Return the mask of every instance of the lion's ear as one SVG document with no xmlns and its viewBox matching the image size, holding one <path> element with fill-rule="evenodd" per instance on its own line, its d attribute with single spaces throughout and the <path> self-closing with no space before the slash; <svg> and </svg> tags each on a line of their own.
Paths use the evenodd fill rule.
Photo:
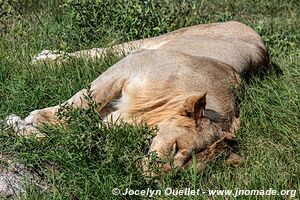
<svg viewBox="0 0 300 200">
<path fill-rule="evenodd" d="M 180 115 L 189 117 L 195 120 L 202 118 L 204 114 L 204 111 L 206 103 L 206 93 L 203 95 L 194 95 L 186 99 L 184 103 L 182 108 L 180 108 L 179 113 Z"/>
</svg>

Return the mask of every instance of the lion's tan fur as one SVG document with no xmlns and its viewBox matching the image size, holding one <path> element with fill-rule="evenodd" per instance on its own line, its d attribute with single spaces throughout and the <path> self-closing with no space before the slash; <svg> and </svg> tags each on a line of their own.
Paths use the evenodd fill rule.
<svg viewBox="0 0 300 200">
<path fill-rule="evenodd" d="M 119 113 L 123 115 L 119 117 L 126 118 L 128 122 L 128 120 L 134 120 L 138 123 L 144 122 L 151 126 L 155 126 L 165 121 L 178 115 L 179 109 L 183 104 L 186 99 L 186 96 L 192 94 L 187 94 L 182 90 L 178 89 L 174 91 L 171 87 L 167 87 L 161 88 L 154 84 L 140 78 L 136 78 L 129 84 L 124 87 L 122 96 L 116 104 Z"/>
<path fill-rule="evenodd" d="M 263 66 L 267 66 L 268 54 L 265 46 L 259 35 L 249 27 L 241 23 L 232 21 L 223 23 L 205 24 L 184 28 L 156 37 L 139 40 L 113 46 L 109 49 L 119 55 L 129 54 L 112 66 L 91 83 L 91 95 L 94 101 L 101 104 L 100 111 L 106 122 L 122 119 L 129 123 L 145 123 L 149 125 L 158 127 L 157 135 L 153 140 L 150 150 L 156 152 L 160 158 L 169 157 L 174 160 L 175 165 L 179 167 L 186 166 L 190 161 L 192 153 L 196 152 L 201 163 L 204 158 L 212 158 L 214 153 L 222 151 L 226 146 L 225 141 L 233 138 L 238 124 L 238 112 L 236 108 L 235 96 L 233 90 L 240 87 L 240 77 L 256 72 Z M 7 124 L 12 125 L 16 133 L 24 135 L 30 135 L 33 129 L 37 131 L 36 127 L 46 123 L 55 123 L 59 122 L 55 115 L 60 105 L 35 111 L 23 120 L 14 115 L 7 118 Z M 71 53 L 56 54 L 50 51 L 44 51 L 34 58 L 33 62 L 57 60 L 63 61 L 65 55 L 76 58 L 81 57 L 95 59 L 107 55 L 108 49 L 95 48 L 93 49 Z M 86 88 L 77 93 L 65 103 L 85 109 L 88 105 L 84 97 L 87 93 Z M 115 101 L 113 112 L 108 106 Z"/>
</svg>

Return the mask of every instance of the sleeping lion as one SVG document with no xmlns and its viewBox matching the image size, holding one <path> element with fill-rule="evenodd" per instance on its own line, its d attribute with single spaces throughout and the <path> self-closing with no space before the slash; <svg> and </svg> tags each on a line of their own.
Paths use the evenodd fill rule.
<svg viewBox="0 0 300 200">
<path fill-rule="evenodd" d="M 175 166 L 180 168 L 188 166 L 191 162 L 193 152 L 197 156 L 198 166 L 205 160 L 210 159 L 228 147 L 228 141 L 233 140 L 239 123 L 239 113 L 236 106 L 234 90 L 239 88 L 241 78 L 257 71 L 268 64 L 268 54 L 265 46 L 261 38 L 253 29 L 239 22 L 232 21 L 223 23 L 203 24 L 184 28 L 156 37 L 133 41 L 114 46 L 109 49 L 97 48 L 72 53 L 44 51 L 34 57 L 33 62 L 47 62 L 52 61 L 61 62 L 71 57 L 77 58 L 98 59 L 106 55 L 109 51 L 121 56 L 127 55 L 103 73 L 91 83 L 90 89 L 82 89 L 64 103 L 74 107 L 86 108 L 88 103 L 85 97 L 91 91 L 91 96 L 96 103 L 100 104 L 99 112 L 103 118 L 104 124 L 113 124 L 122 121 L 136 124 L 145 123 L 150 126 L 159 128 L 148 152 L 154 152 L 159 159 L 170 159 Z M 46 124 L 53 124 L 62 123 L 56 114 L 62 105 L 57 105 L 31 112 L 24 120 L 15 115 L 11 115 L 6 118 L 5 123 L 13 128 L 15 134 L 27 136 L 34 134 L 42 136 L 38 128 Z M 165 164 L 161 167 L 166 170 L 170 169 L 170 164 Z"/>
</svg>

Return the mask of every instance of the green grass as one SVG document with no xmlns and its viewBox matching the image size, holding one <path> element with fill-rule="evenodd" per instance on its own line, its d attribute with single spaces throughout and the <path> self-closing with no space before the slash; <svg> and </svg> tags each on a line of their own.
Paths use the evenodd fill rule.
<svg viewBox="0 0 300 200">
<path fill-rule="evenodd" d="M 24 163 L 28 169 L 38 170 L 49 187 L 44 192 L 37 186 L 28 184 L 26 192 L 19 197 L 25 199 L 114 199 L 123 197 L 112 196 L 112 188 L 151 189 L 163 190 L 168 187 L 182 189 L 187 187 L 205 190 L 210 189 L 280 189 L 298 190 L 297 198 L 300 198 L 300 51 L 300 6 L 298 1 L 271 0 L 267 1 L 228 1 L 224 0 L 200 1 L 175 1 L 171 4 L 153 0 L 149 1 L 146 7 L 138 1 L 119 0 L 112 4 L 98 5 L 97 9 L 91 9 L 89 4 L 76 4 L 76 0 L 60 8 L 60 0 L 36 4 L 41 1 L 30 0 L 21 10 L 18 4 L 6 5 L 7 12 L 0 22 L 6 26 L 0 32 L 0 120 L 12 113 L 25 117 L 30 111 L 64 102 L 77 91 L 85 87 L 100 74 L 118 60 L 113 56 L 100 61 L 71 60 L 60 65 L 55 63 L 32 65 L 30 61 L 32 56 L 45 49 L 72 51 L 88 48 L 105 46 L 112 43 L 161 34 L 188 25 L 221 21 L 237 20 L 247 24 L 261 34 L 268 47 L 272 62 L 277 64 L 282 73 L 273 68 L 266 74 L 254 76 L 247 82 L 239 95 L 239 106 L 241 114 L 241 127 L 237 134 L 239 148 L 243 163 L 235 168 L 225 165 L 226 156 L 221 156 L 204 166 L 201 172 L 197 174 L 193 169 L 163 175 L 156 180 L 144 178 L 138 163 L 146 153 L 150 142 L 144 135 L 151 135 L 154 131 L 145 126 L 135 127 L 125 124 L 109 129 L 99 126 L 99 116 L 92 109 L 87 111 L 72 110 L 67 114 L 71 117 L 70 124 L 63 126 L 42 128 L 48 137 L 43 142 L 14 136 L 10 130 L 0 130 L 0 154 L 13 154 L 19 162 Z M 204 199 L 233 199 L 233 197 L 209 196 L 200 196 Z M 243 196 L 242 199 L 265 199 L 266 197 Z M 157 199 L 172 199 L 176 197 L 156 196 Z M 139 199 L 139 196 L 127 196 L 126 198 Z M 276 199 L 284 199 L 287 197 L 276 196 Z M 143 9 L 137 15 L 135 9 Z M 109 21 L 105 21 L 105 16 L 110 16 Z M 182 196 L 187 199 L 194 197 Z"/>
</svg>

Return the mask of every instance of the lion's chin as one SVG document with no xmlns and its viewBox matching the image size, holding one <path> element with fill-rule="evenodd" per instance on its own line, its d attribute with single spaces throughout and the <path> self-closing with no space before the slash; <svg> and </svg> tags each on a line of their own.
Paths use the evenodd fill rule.
<svg viewBox="0 0 300 200">
<path fill-rule="evenodd" d="M 178 166 L 174 165 L 174 159 L 173 158 L 162 160 L 156 157 L 156 158 L 149 156 L 143 159 L 141 163 L 142 168 L 144 176 L 153 177 L 157 177 L 161 175 L 161 173 L 168 173 L 171 171 L 175 171 L 192 167 L 197 169 L 199 172 L 203 166 L 208 162 L 214 159 L 218 155 L 225 153 L 229 155 L 228 159 L 226 160 L 226 164 L 237 167 L 241 162 L 240 157 L 234 152 L 236 144 L 235 135 L 231 133 L 225 132 L 223 137 L 216 141 L 207 148 L 196 153 L 188 158 L 187 159 L 182 166 Z M 234 165 L 230 164 L 234 162 Z"/>
<path fill-rule="evenodd" d="M 229 155 L 229 156 L 228 160 L 232 158 L 232 155 L 236 155 L 235 158 L 239 157 L 236 152 L 237 142 L 235 139 L 235 135 L 231 133 L 227 132 L 224 132 L 224 136 L 220 139 L 215 142 L 207 148 L 199 152 L 198 152 L 187 161 L 183 166 L 184 169 L 191 167 L 195 167 L 195 163 L 196 164 L 197 170 L 200 171 L 204 164 L 212 160 L 218 155 L 223 154 L 225 153 Z M 236 165 L 236 166 L 240 164 L 241 162 L 240 157 L 239 159 L 239 161 L 235 159 L 236 163 L 240 163 Z"/>
</svg>

